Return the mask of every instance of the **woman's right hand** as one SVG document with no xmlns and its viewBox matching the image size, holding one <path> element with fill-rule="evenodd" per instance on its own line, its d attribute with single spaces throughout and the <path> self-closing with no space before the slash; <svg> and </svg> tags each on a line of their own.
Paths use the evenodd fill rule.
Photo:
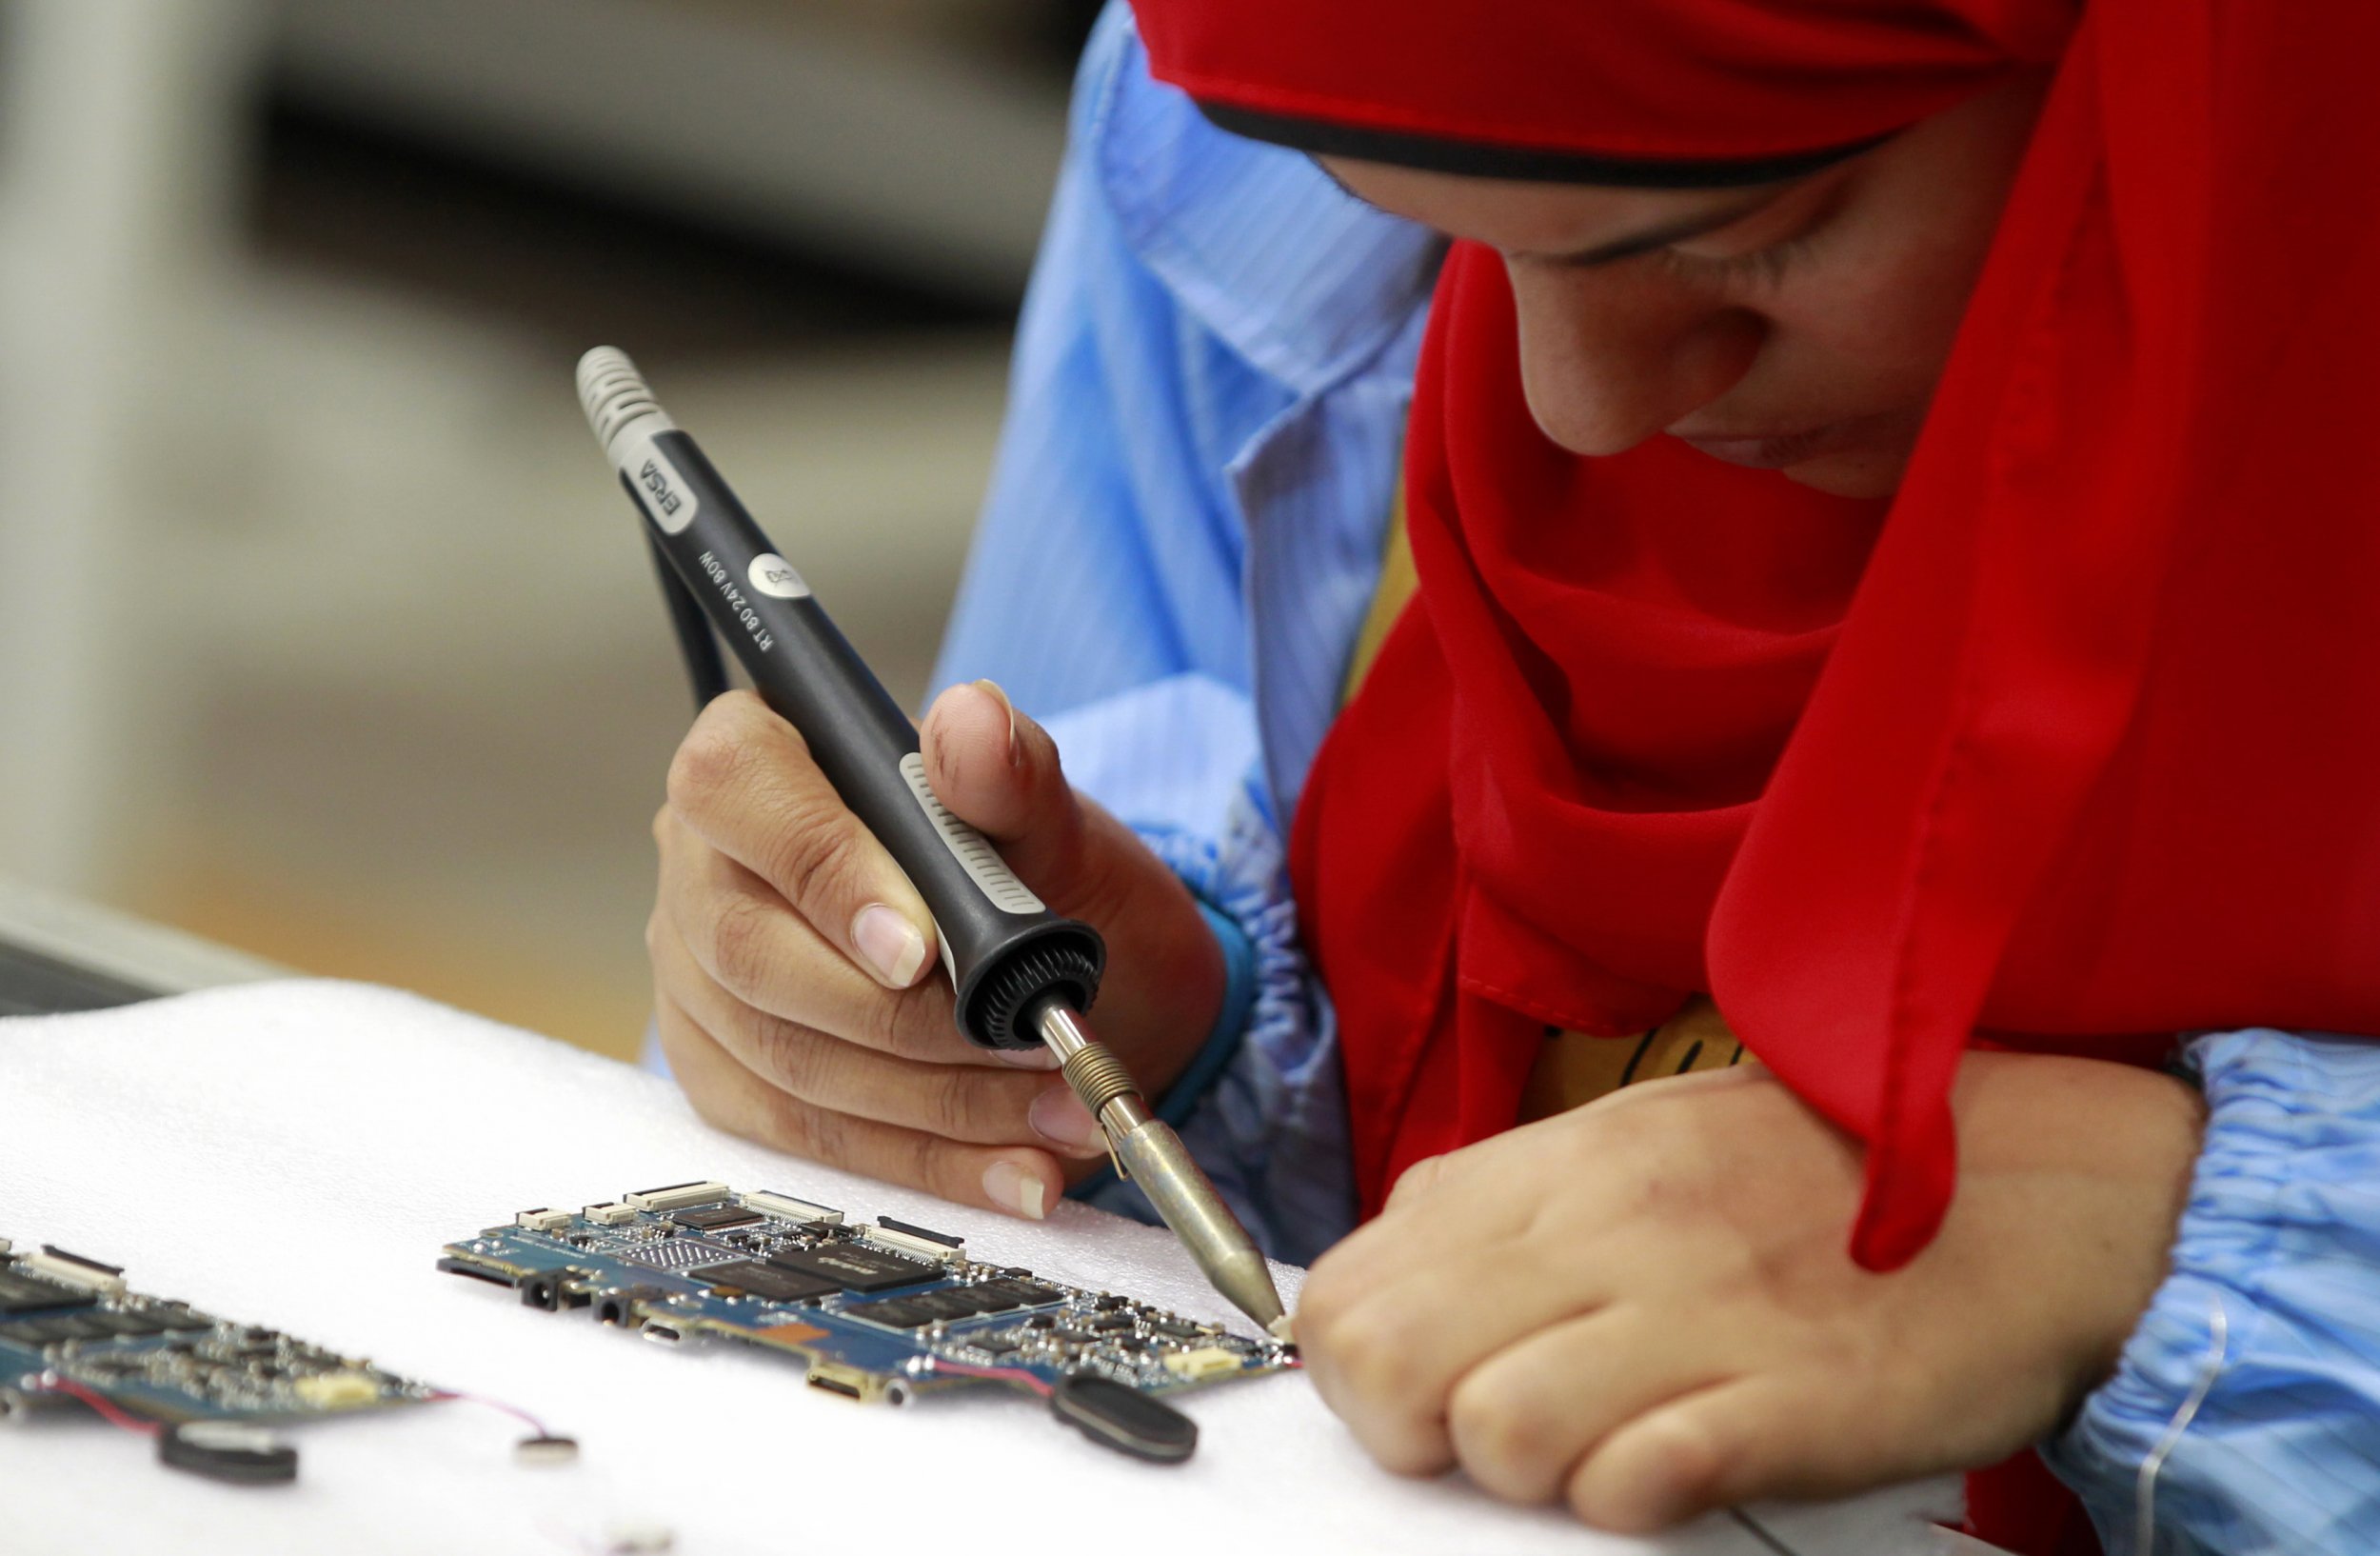
<svg viewBox="0 0 2380 1556">
<path fill-rule="evenodd" d="M 975 1047 L 958 1030 L 930 915 L 905 876 L 835 793 L 793 728 L 748 691 L 723 695 L 704 710 L 677 752 L 654 828 L 660 858 L 658 894 L 646 930 L 663 1052 L 699 1112 L 720 1127 L 840 1167 L 1038 1220 L 1068 1182 L 1106 1155 L 1102 1135 L 1042 1050 L 1004 1055 Z M 1110 950 L 1096 1026 L 1151 1098 L 1181 1072 L 1218 1016 L 1224 979 L 1220 951 L 1187 888 L 1130 830 L 1066 784 L 1052 739 L 987 681 L 944 691 L 920 731 L 929 782 L 945 807 L 993 840 L 1013 870 L 1054 909 L 1098 927 Z"/>
</svg>

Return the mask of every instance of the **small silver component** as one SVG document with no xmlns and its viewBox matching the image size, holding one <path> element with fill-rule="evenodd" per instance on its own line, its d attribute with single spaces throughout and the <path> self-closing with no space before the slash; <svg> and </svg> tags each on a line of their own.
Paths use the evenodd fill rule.
<svg viewBox="0 0 2380 1556">
<path fill-rule="evenodd" d="M 729 1199 L 731 1191 L 724 1183 L 713 1181 L 696 1181 L 628 1192 L 622 1196 L 624 1203 L 635 1209 L 650 1212 L 664 1212 Z"/>
<path fill-rule="evenodd" d="M 793 1196 L 768 1191 L 749 1191 L 739 1196 L 741 1203 L 749 1208 L 798 1221 L 815 1221 L 841 1225 L 845 1218 L 842 1210 L 818 1205 Z"/>
<path fill-rule="evenodd" d="M 871 1226 L 861 1228 L 863 1238 L 868 1242 L 877 1243 L 915 1257 L 924 1258 L 938 1264 L 945 1263 L 962 1257 L 961 1250 L 888 1227 Z"/>
</svg>

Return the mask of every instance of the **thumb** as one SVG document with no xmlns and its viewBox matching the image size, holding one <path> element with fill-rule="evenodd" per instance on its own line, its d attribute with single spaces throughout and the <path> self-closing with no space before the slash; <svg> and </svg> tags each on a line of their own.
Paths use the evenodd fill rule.
<svg viewBox="0 0 2380 1556">
<path fill-rule="evenodd" d="M 1062 772 L 1055 742 L 1038 724 L 1015 709 L 998 685 L 986 680 L 948 688 L 929 708 L 921 729 L 921 748 L 931 787 L 950 811 L 995 842 L 1011 869 L 1046 898 L 1061 902 L 1071 896 L 1083 864 L 1085 828 L 1082 809 Z"/>
</svg>

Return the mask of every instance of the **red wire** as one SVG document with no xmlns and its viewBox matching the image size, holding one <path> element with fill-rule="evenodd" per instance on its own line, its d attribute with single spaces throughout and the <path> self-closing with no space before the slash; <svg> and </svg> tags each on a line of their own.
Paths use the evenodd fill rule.
<svg viewBox="0 0 2380 1556">
<path fill-rule="evenodd" d="M 67 1394 L 85 1404 L 111 1426 L 144 1435 L 154 1436 L 162 1429 L 158 1424 L 129 1415 L 101 1394 L 72 1380 L 53 1373 L 45 1386 L 46 1390 Z"/>
<path fill-rule="evenodd" d="M 979 1366 L 938 1358 L 933 1363 L 935 1370 L 951 1372 L 966 1376 L 1019 1383 L 1041 1396 L 1048 1396 L 1052 1391 L 1052 1386 L 1031 1372 L 1015 1368 Z"/>
<path fill-rule="evenodd" d="M 437 1389 L 429 1396 L 431 1400 L 439 1402 L 460 1402 L 477 1405 L 506 1413 L 526 1424 L 540 1437 L 550 1437 L 554 1435 L 539 1418 L 523 1408 L 485 1396 L 448 1389 Z"/>
</svg>

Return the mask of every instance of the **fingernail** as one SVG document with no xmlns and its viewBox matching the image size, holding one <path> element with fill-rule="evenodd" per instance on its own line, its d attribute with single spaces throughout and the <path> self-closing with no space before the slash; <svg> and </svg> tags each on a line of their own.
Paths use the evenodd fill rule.
<svg viewBox="0 0 2380 1556">
<path fill-rule="evenodd" d="M 927 951 L 924 938 L 902 914 L 883 904 L 869 904 L 855 916 L 852 928 L 852 940 L 877 979 L 890 988 L 906 988 L 916 980 Z"/>
<path fill-rule="evenodd" d="M 972 685 L 998 700 L 1006 715 L 1008 739 L 1007 759 L 1012 767 L 1020 760 L 1021 750 L 1016 713 L 1013 705 L 1004 690 L 996 683 L 988 679 L 980 679 Z"/>
<path fill-rule="evenodd" d="M 1020 1067 L 1044 1070 L 1057 1067 L 1059 1064 L 1057 1056 L 1046 1047 L 1039 1047 L 1028 1049 L 993 1049 L 993 1054 L 999 1061 Z"/>
<path fill-rule="evenodd" d="M 987 1197 L 1002 1207 L 1026 1218 L 1038 1221 L 1045 1218 L 1048 1193 L 1047 1186 L 1039 1175 L 1026 1173 L 1017 1163 L 1002 1160 L 993 1163 L 984 1171 L 982 1185 Z"/>
<path fill-rule="evenodd" d="M 1089 1154 L 1104 1148 L 1104 1133 L 1069 1086 L 1061 1085 L 1045 1090 L 1033 1100 L 1027 1117 L 1035 1130 L 1052 1143 L 1080 1154 Z"/>
</svg>

